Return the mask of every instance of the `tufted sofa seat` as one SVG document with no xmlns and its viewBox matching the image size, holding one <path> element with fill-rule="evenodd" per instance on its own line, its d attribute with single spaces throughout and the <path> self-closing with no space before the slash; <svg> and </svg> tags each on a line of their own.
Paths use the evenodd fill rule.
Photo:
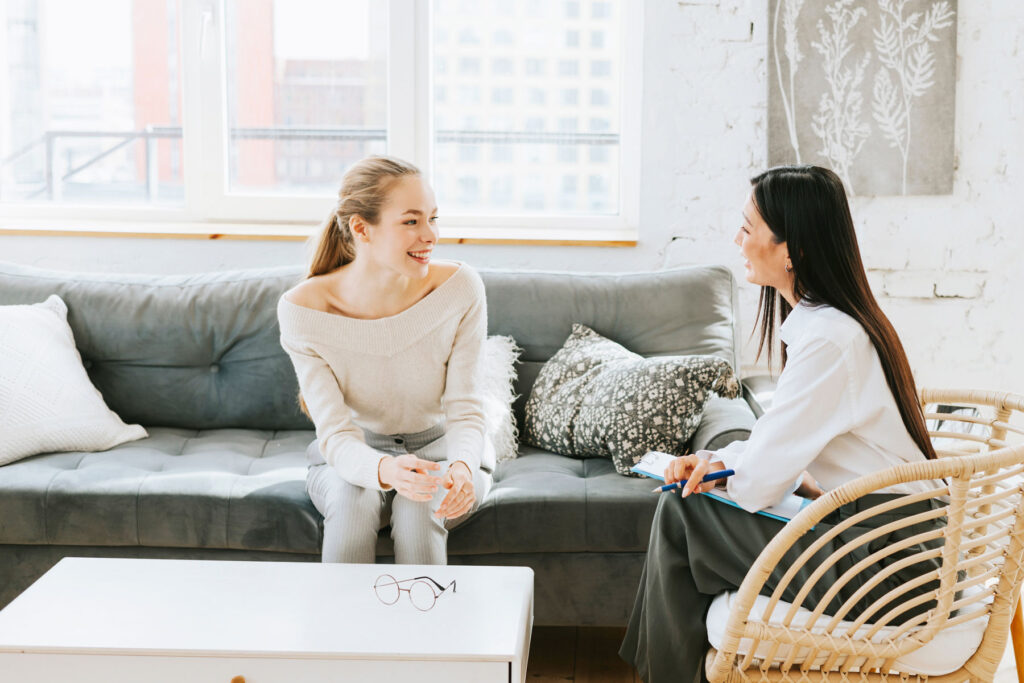
<svg viewBox="0 0 1024 683">
<path fill-rule="evenodd" d="M 100 453 L 43 453 L 0 468 L 0 607 L 64 556 L 135 557 L 319 561 L 323 521 L 305 493 L 305 448 L 315 438 L 311 423 L 297 410 L 295 374 L 277 339 L 276 300 L 302 276 L 299 267 L 167 277 L 62 273 L 0 263 L 0 304 L 35 303 L 56 292 L 67 302 L 76 342 L 90 376 L 110 407 L 127 421 L 144 424 L 150 436 Z M 616 625 L 626 621 L 644 558 L 655 502 L 650 481 L 619 476 L 607 459 L 573 459 L 524 445 L 516 459 L 498 465 L 492 488 L 476 513 L 449 535 L 449 556 L 452 563 L 525 565 L 534 568 L 537 624 Z M 490 334 L 511 334 L 524 349 L 518 375 L 516 414 L 521 422 L 524 400 L 544 362 L 563 344 L 573 322 L 582 322 L 643 355 L 716 354 L 736 365 L 735 286 L 729 271 L 716 266 L 637 274 L 585 274 L 482 271 L 488 301 Z M 755 417 L 746 403 L 713 398 L 690 448 L 717 447 L 747 435 Z M 379 537 L 378 557 L 390 562 L 391 544 L 386 528 Z"/>
<path fill-rule="evenodd" d="M 268 432 L 238 429 L 194 430 L 151 426 L 149 438 L 124 444 L 102 453 L 48 453 L 9 465 L 4 472 L 4 494 L 0 499 L 0 518 L 7 520 L 3 541 L 16 544 L 96 545 L 212 548 L 317 553 L 319 549 L 319 514 L 297 482 L 303 480 L 307 466 L 304 451 L 311 439 L 311 431 Z"/>
</svg>

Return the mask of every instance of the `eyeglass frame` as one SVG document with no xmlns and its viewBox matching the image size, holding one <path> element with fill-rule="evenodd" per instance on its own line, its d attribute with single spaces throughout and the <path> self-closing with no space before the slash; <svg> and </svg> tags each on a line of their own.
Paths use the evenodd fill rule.
<svg viewBox="0 0 1024 683">
<path fill-rule="evenodd" d="M 385 573 L 378 576 L 373 586 L 375 595 L 381 603 L 391 606 L 398 603 L 403 591 L 409 594 L 410 603 L 418 610 L 422 612 L 430 611 L 436 603 L 438 598 L 450 588 L 453 593 L 457 592 L 455 578 L 447 586 L 443 586 L 434 579 L 428 576 L 420 576 L 399 580 L 393 576 Z M 401 584 L 412 582 L 414 586 L 416 581 L 422 581 L 431 589 L 433 596 L 433 600 L 430 606 L 424 609 L 420 608 L 413 599 L 411 593 L 412 586 L 404 589 Z M 385 601 L 379 594 L 380 580 L 385 577 L 391 580 L 395 585 L 398 590 L 398 595 L 394 601 L 390 602 Z"/>
</svg>

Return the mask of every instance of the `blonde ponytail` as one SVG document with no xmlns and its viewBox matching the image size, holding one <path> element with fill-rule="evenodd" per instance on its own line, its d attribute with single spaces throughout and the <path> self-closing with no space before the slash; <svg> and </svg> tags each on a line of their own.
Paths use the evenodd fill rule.
<svg viewBox="0 0 1024 683">
<path fill-rule="evenodd" d="M 306 278 L 327 274 L 353 261 L 356 257 L 355 239 L 350 227 L 350 219 L 357 215 L 372 226 L 379 222 L 381 210 L 391 189 L 397 181 L 406 176 L 420 176 L 420 171 L 414 165 L 394 157 L 370 156 L 353 165 L 344 175 L 338 195 L 338 202 L 325 221 L 317 237 Z M 298 399 L 302 412 L 312 419 L 300 392 Z"/>
</svg>

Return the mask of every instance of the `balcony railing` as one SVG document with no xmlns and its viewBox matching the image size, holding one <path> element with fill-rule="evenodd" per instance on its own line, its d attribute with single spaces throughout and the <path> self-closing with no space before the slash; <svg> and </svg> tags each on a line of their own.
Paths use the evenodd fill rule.
<svg viewBox="0 0 1024 683">
<path fill-rule="evenodd" d="M 58 201 L 62 198 L 64 185 L 80 173 L 120 150 L 139 140 L 145 143 L 146 195 L 151 202 L 158 198 L 158 141 L 162 139 L 182 139 L 181 126 L 149 126 L 138 131 L 96 131 L 50 130 L 18 149 L 0 161 L 0 171 L 41 147 L 44 151 L 44 185 L 26 198 L 32 200 L 44 194 L 47 200 Z M 436 132 L 436 142 L 466 144 L 501 144 L 616 145 L 620 142 L 618 133 L 579 133 L 573 132 L 441 130 Z M 300 127 L 249 127 L 231 129 L 229 133 L 232 140 L 317 141 L 387 141 L 385 129 L 336 127 L 328 128 Z M 56 157 L 57 143 L 65 139 L 116 139 L 113 144 L 95 153 L 84 161 L 63 172 L 58 171 Z M 0 172 L 0 200 L 5 196 Z"/>
</svg>

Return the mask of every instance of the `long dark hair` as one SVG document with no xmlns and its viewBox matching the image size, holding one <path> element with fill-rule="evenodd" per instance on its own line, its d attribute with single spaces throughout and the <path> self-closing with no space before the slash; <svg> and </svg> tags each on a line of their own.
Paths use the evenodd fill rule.
<svg viewBox="0 0 1024 683">
<path fill-rule="evenodd" d="M 775 167 L 752 178 L 754 204 L 779 244 L 786 241 L 794 279 L 794 297 L 811 305 L 828 305 L 850 316 L 862 326 L 877 351 L 886 380 L 907 430 L 928 460 L 936 457 L 918 400 L 916 386 L 904 349 L 894 328 L 879 306 L 871 291 L 864 268 L 846 195 L 841 179 L 829 169 L 808 165 Z M 758 358 L 767 343 L 769 365 L 777 322 L 783 322 L 793 309 L 774 287 L 765 286 L 761 289 L 758 318 L 761 330 Z M 782 365 L 786 364 L 786 347 L 782 344 Z"/>
</svg>

